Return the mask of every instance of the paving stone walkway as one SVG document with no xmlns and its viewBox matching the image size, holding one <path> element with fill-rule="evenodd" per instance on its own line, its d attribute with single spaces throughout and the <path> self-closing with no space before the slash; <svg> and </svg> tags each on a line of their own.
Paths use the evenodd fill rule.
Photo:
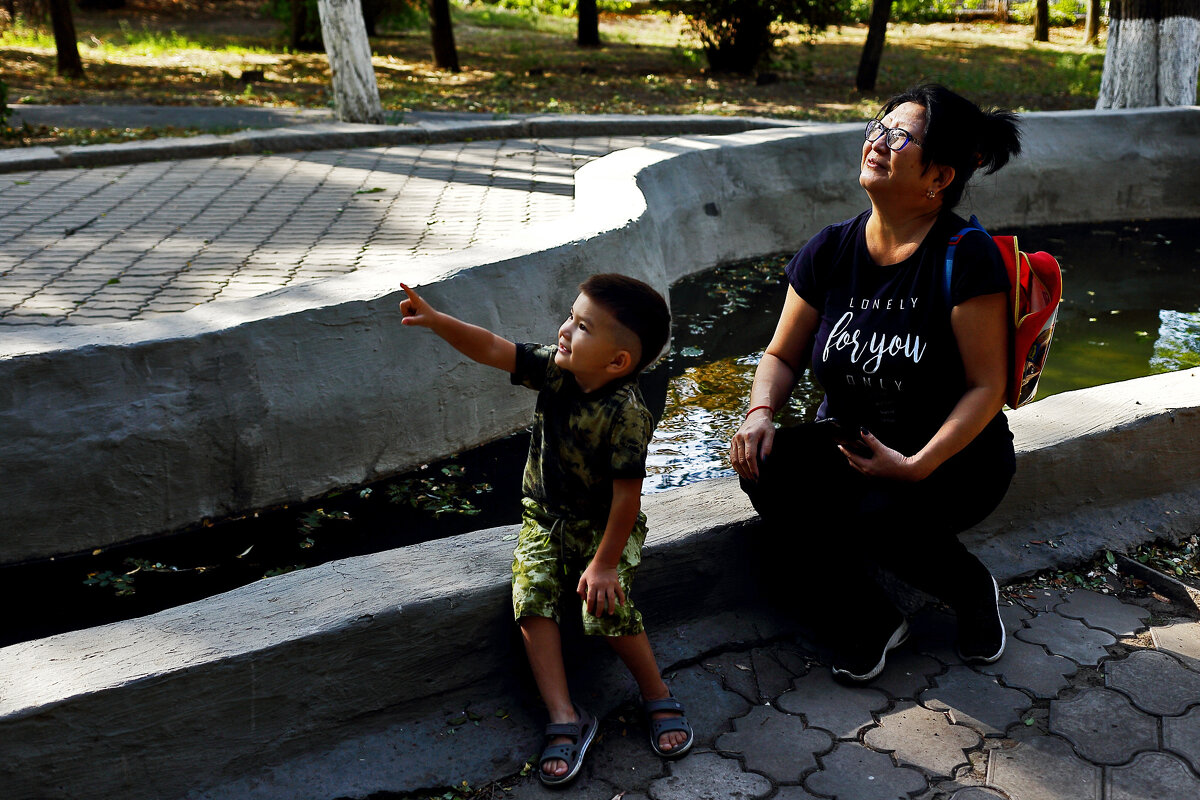
<svg viewBox="0 0 1200 800">
<path fill-rule="evenodd" d="M 867 687 L 851 688 L 835 683 L 817 651 L 799 639 L 719 652 L 669 674 L 673 692 L 687 703 L 699 736 L 694 752 L 678 762 L 665 762 L 650 754 L 643 725 L 631 706 L 609 716 L 569 797 L 587 800 L 814 800 L 821 797 L 854 800 L 1195 800 L 1200 794 L 1200 623 L 1177 607 L 1151 599 L 1130 602 L 1086 589 L 1068 593 L 1038 589 L 1004 607 L 1010 647 L 1002 659 L 984 669 L 964 665 L 953 652 L 953 618 L 930 607 L 915 616 L 911 640 L 893 654 L 883 675 Z M 513 800 L 563 795 L 543 788 L 532 775 L 499 782 Z"/>
<path fill-rule="evenodd" d="M 461 250 L 479 243 L 511 237 L 523 227 L 569 215 L 574 207 L 574 172 L 585 163 L 608 153 L 665 138 L 645 136 L 597 136 L 565 139 L 514 139 L 189 159 L 82 169 L 50 169 L 0 175 L 0 325 L 79 325 L 143 319 L 183 311 L 203 303 L 254 296 L 288 286 L 393 262 L 399 257 L 420 257 Z"/>
</svg>

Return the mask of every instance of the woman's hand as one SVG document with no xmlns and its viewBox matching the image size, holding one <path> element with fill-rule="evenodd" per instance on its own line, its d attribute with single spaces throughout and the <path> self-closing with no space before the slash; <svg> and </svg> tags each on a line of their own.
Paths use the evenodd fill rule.
<svg viewBox="0 0 1200 800">
<path fill-rule="evenodd" d="M 769 407 L 754 409 L 748 416 L 732 439 L 730 449 L 730 461 L 736 473 L 747 480 L 757 480 L 759 473 L 759 463 L 770 453 L 775 433 L 775 429 Z"/>
<path fill-rule="evenodd" d="M 860 433 L 861 440 L 870 451 L 870 455 L 859 455 L 839 443 L 838 448 L 846 458 L 848 463 L 862 474 L 878 478 L 900 481 L 913 482 L 924 479 L 929 473 L 916 458 L 907 456 L 885 445 L 866 429 L 862 429 Z"/>
</svg>

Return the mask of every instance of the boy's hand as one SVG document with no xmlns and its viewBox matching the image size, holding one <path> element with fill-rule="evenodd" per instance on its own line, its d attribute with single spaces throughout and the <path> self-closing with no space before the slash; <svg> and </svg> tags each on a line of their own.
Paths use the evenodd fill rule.
<svg viewBox="0 0 1200 800">
<path fill-rule="evenodd" d="M 585 600 L 588 612 L 595 616 L 601 616 L 606 613 L 615 614 L 616 606 L 625 604 L 625 594 L 619 582 L 617 568 L 601 566 L 594 559 L 585 570 L 581 577 L 577 589 L 579 596 Z"/>
<path fill-rule="evenodd" d="M 404 317 L 401 322 L 404 325 L 414 325 L 424 327 L 430 327 L 437 312 L 412 289 L 403 283 L 400 285 L 409 297 L 398 305 Z"/>
</svg>

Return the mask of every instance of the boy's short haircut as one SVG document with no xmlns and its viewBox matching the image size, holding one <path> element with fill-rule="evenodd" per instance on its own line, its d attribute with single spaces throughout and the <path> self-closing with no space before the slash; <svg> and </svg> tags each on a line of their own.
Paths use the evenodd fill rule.
<svg viewBox="0 0 1200 800">
<path fill-rule="evenodd" d="M 624 275 L 613 273 L 604 273 L 591 276 L 580 285 L 579 291 L 604 308 L 623 326 L 636 335 L 641 345 L 641 356 L 634 370 L 634 374 L 639 373 L 659 356 L 668 340 L 670 331 L 670 312 L 666 302 L 660 293 L 644 282 Z"/>
</svg>

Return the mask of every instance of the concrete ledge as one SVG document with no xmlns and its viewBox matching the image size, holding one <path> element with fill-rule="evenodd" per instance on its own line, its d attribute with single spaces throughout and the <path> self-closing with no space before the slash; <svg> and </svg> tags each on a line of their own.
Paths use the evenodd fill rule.
<svg viewBox="0 0 1200 800">
<path fill-rule="evenodd" d="M 510 241 L 286 289 L 248 300 L 208 304 L 186 313 L 144 322 L 5 331 L 0 353 L 0 563 L 19 562 L 159 534 L 199 521 L 312 497 L 332 489 L 369 482 L 504 435 L 528 424 L 531 394 L 489 379 L 438 339 L 399 326 L 399 280 L 420 286 L 433 302 L 517 339 L 538 340 L 553 331 L 583 277 L 617 266 L 664 289 L 681 277 L 729 260 L 795 249 L 823 225 L 858 212 L 866 203 L 854 180 L 862 130 L 855 124 L 747 132 L 720 137 L 679 138 L 614 154 L 583 166 L 576 178 L 577 213 L 565 222 L 534 228 Z M 1200 215 L 1200 108 L 1122 112 L 1062 112 L 1026 115 L 1026 156 L 974 189 L 970 197 L 994 228 L 1052 222 Z M 1102 134 L 1112 145 L 1101 150 L 1078 146 Z M 65 475 L 73 476 L 70 495 L 60 491 Z"/>
<path fill-rule="evenodd" d="M 0 780 L 8 797 L 313 798 L 411 790 L 510 775 L 534 750 L 537 728 L 529 697 L 512 674 L 522 659 L 513 641 L 509 600 L 511 526 L 339 562 L 262 581 L 211 599 L 138 619 L 0 649 Z M 1019 449 L 1017 480 L 997 513 L 968 535 L 970 544 L 1003 580 L 1162 536 L 1178 536 L 1200 530 L 1200 370 L 1189 370 L 1056 396 L 1010 415 Z M 638 595 L 663 663 L 686 662 L 725 642 L 763 640 L 788 630 L 790 623 L 757 603 L 753 548 L 746 546 L 755 515 L 733 479 L 719 479 L 645 498 L 652 534 L 639 580 Z M 634 691 L 619 671 L 592 666 L 577 694 L 596 709 L 611 708 Z M 449 721 L 466 709 L 481 722 L 449 736 Z M 468 764 L 455 759 L 467 744 L 480 749 Z M 1059 547 L 1030 544 L 1055 539 Z"/>
<path fill-rule="evenodd" d="M 95 167 L 163 160 L 216 157 L 253 154 L 507 138 L 542 138 L 610 135 L 658 135 L 719 134 L 775 127 L 804 127 L 812 123 L 749 117 L 649 115 L 531 115 L 492 119 L 453 117 L 444 121 L 431 116 L 414 124 L 376 125 L 321 121 L 263 129 L 108 144 L 17 149 L 0 153 L 0 173 L 60 168 Z"/>
</svg>

